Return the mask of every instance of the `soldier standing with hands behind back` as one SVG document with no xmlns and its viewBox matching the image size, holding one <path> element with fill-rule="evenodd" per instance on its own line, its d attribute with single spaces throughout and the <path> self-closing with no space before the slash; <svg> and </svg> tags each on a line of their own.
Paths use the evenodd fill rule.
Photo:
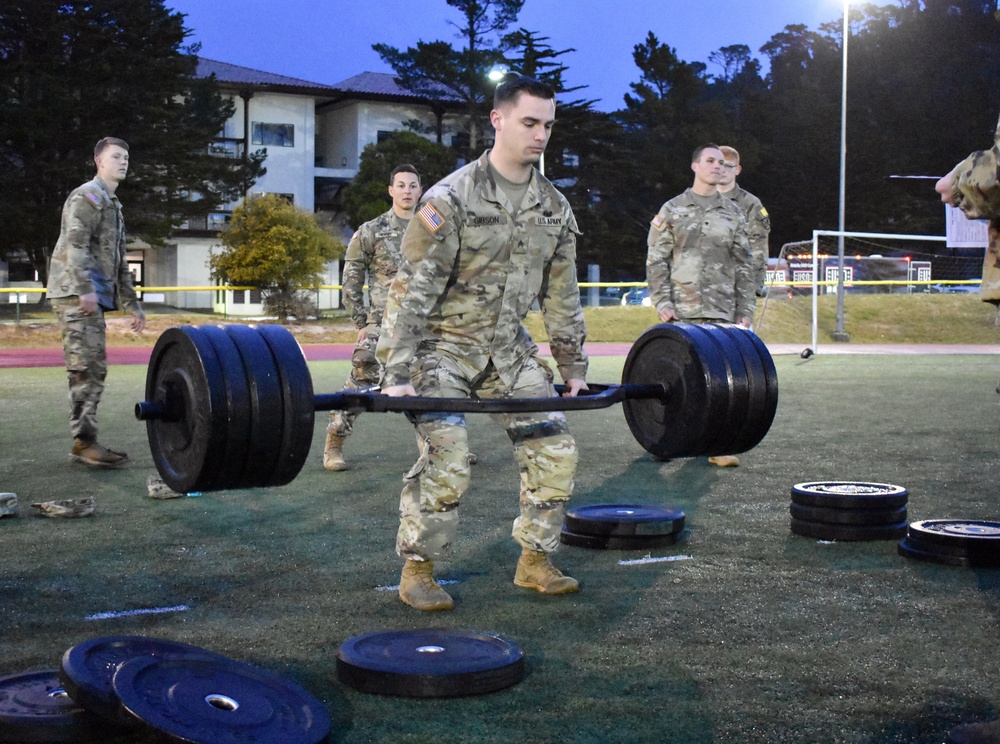
<svg viewBox="0 0 1000 744">
<path fill-rule="evenodd" d="M 135 292 L 126 259 L 125 228 L 121 204 L 115 194 L 117 187 L 126 177 L 129 164 L 128 144 L 120 139 L 106 136 L 95 145 L 94 158 L 97 169 L 95 178 L 74 190 L 64 203 L 60 235 L 51 258 L 47 294 L 59 320 L 69 384 L 70 428 L 74 441 L 70 459 L 94 467 L 117 467 L 129 460 L 125 453 L 112 450 L 98 443 L 97 408 L 103 394 L 107 372 L 105 311 L 118 309 L 119 302 L 132 314 L 131 329 L 138 333 L 144 329 L 146 321 Z"/>
<path fill-rule="evenodd" d="M 746 230 L 746 221 L 738 206 L 718 191 L 724 165 L 724 155 L 717 145 L 707 144 L 696 149 L 692 156 L 693 185 L 681 194 L 666 202 L 652 220 L 648 235 L 647 276 L 652 303 L 662 322 L 707 323 L 737 323 L 747 328 L 751 325 L 756 303 L 751 255 Z M 709 458 L 709 462 L 719 466 L 738 466 L 739 460 L 731 454 Z"/>
</svg>

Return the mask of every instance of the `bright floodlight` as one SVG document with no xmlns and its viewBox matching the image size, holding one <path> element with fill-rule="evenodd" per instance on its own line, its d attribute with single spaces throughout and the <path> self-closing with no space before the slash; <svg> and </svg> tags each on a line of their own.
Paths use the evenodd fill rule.
<svg viewBox="0 0 1000 744">
<path fill-rule="evenodd" d="M 499 63 L 492 66 L 488 72 L 488 78 L 494 82 L 499 82 L 509 71 L 509 66 Z"/>
</svg>

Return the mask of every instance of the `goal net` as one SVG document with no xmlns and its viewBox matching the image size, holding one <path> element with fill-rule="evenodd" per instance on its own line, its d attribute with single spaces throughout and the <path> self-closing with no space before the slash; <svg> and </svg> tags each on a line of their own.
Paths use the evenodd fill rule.
<svg viewBox="0 0 1000 744">
<path fill-rule="evenodd" d="M 794 337 L 790 342 L 803 341 L 815 354 L 820 343 L 849 339 L 852 324 L 864 322 L 878 301 L 872 295 L 912 295 L 977 293 L 982 273 L 983 248 L 947 248 L 945 236 L 909 235 L 814 230 L 812 240 L 789 243 L 783 246 L 778 257 L 769 258 L 766 297 L 758 303 L 758 314 L 755 326 L 767 337 L 768 323 L 776 333 L 775 324 L 795 325 L 795 329 L 781 328 L 779 335 L 787 338 L 790 331 Z"/>
</svg>

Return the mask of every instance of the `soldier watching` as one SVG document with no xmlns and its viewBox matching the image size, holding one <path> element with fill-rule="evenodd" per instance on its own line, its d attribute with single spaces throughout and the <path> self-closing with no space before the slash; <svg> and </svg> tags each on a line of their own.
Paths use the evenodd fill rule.
<svg viewBox="0 0 1000 744">
<path fill-rule="evenodd" d="M 652 303 L 662 322 L 707 323 L 737 323 L 747 328 L 751 325 L 755 307 L 752 261 L 743 214 L 733 201 L 720 194 L 717 187 L 722 178 L 724 156 L 718 145 L 708 144 L 695 149 L 692 157 L 693 185 L 681 194 L 664 203 L 652 221 L 648 235 L 647 276 Z M 737 466 L 740 460 L 730 455 L 709 458 L 709 462 L 721 466 Z"/>
<path fill-rule="evenodd" d="M 769 255 L 768 239 L 771 225 L 769 214 L 758 198 L 736 184 L 736 178 L 742 171 L 739 152 L 734 148 L 727 146 L 719 146 L 724 158 L 722 177 L 718 186 L 719 192 L 734 201 L 743 213 L 747 221 L 747 231 L 750 248 L 753 258 L 755 289 L 757 296 L 763 296 L 765 292 L 766 273 Z"/>
<path fill-rule="evenodd" d="M 94 158 L 97 169 L 95 178 L 72 191 L 63 206 L 60 235 L 51 257 L 47 293 L 59 321 L 69 385 L 70 411 L 70 430 L 74 440 L 70 459 L 94 467 L 119 467 L 128 460 L 127 454 L 109 449 L 98 443 L 97 408 L 103 394 L 107 372 L 105 311 L 117 310 L 120 302 L 132 315 L 131 328 L 136 334 L 144 330 L 146 319 L 135 292 L 126 259 L 125 228 L 121 204 L 115 194 L 117 187 L 126 177 L 129 164 L 128 144 L 120 139 L 106 136 L 95 145 Z"/>
<path fill-rule="evenodd" d="M 522 324 L 536 299 L 541 307 L 555 362 L 571 396 L 586 388 L 585 330 L 576 273 L 576 221 L 567 200 L 537 169 L 556 115 L 553 89 L 531 78 L 510 74 L 497 88 L 490 117 L 496 132 L 494 148 L 433 186 L 402 239 L 403 262 L 391 287 L 377 354 L 385 366 L 383 393 L 393 396 L 460 397 L 547 397 L 553 395 L 552 374 Z M 407 475 L 401 495 L 397 553 L 405 559 L 399 590 L 401 601 L 420 610 L 452 610 L 453 600 L 433 578 L 433 561 L 443 558 L 456 540 L 459 501 L 471 482 L 465 416 L 441 411 L 411 416 L 421 443 L 421 456 Z M 513 580 L 516 585 L 552 595 L 578 591 L 578 582 L 555 569 L 548 556 L 558 547 L 566 501 L 570 498 L 579 455 L 563 413 L 510 413 L 492 417 L 507 430 L 521 474 L 520 515 L 514 522 L 512 536 L 522 549 Z"/>
</svg>

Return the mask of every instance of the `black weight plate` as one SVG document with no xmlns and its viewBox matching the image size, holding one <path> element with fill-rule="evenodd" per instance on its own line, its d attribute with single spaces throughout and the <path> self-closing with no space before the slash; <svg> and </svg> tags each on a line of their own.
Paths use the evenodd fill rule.
<svg viewBox="0 0 1000 744">
<path fill-rule="evenodd" d="M 791 491 L 792 502 L 807 506 L 854 509 L 862 508 L 881 509 L 898 508 L 907 504 L 908 492 L 905 488 L 893 484 L 846 481 L 821 481 L 800 483 L 792 486 Z"/>
<path fill-rule="evenodd" d="M 485 694 L 512 686 L 522 679 L 524 672 L 524 655 L 517 644 L 498 635 L 459 629 L 423 629 L 417 630 L 372 632 L 350 638 L 340 646 L 336 663 L 337 679 L 360 692 L 385 695 L 426 698 L 438 698 Z"/>
<path fill-rule="evenodd" d="M 560 541 L 564 544 L 576 547 L 595 549 L 624 550 L 643 550 L 666 547 L 676 544 L 678 538 L 678 534 L 617 536 L 613 535 L 597 535 L 574 533 L 564 528 L 560 534 Z"/>
<path fill-rule="evenodd" d="M 938 544 L 976 552 L 985 555 L 1000 555 L 1000 522 L 992 521 L 952 519 L 914 521 L 909 526 L 907 534 L 911 541 L 916 541 L 922 544 Z"/>
<path fill-rule="evenodd" d="M 646 330 L 631 347 L 624 364 L 622 384 L 663 384 L 667 386 L 667 396 L 662 399 L 626 399 L 622 404 L 626 421 L 636 441 L 647 451 L 660 458 L 701 456 L 704 441 L 711 435 L 710 424 L 718 419 L 719 389 L 726 382 L 718 379 L 718 369 L 712 369 L 710 360 L 703 358 L 699 344 L 700 336 L 693 336 L 689 324 L 660 324 Z"/>
<path fill-rule="evenodd" d="M 332 727 L 329 715 L 322 704 L 297 684 L 259 668 L 226 659 L 212 659 L 195 656 L 171 658 L 136 657 L 120 665 L 114 675 L 113 688 L 124 709 L 160 741 L 214 744 L 221 742 L 251 742 L 281 744 L 315 744 L 326 741 Z"/>
<path fill-rule="evenodd" d="M 874 526 L 894 525 L 907 519 L 907 510 L 906 506 L 893 509 L 869 509 L 865 508 L 853 509 L 815 507 L 798 504 L 793 502 L 790 506 L 790 513 L 792 517 L 808 521 L 845 525 Z"/>
<path fill-rule="evenodd" d="M 748 411 L 747 424 L 734 441 L 731 454 L 737 454 L 753 448 L 762 440 L 769 430 L 776 412 L 777 400 L 777 375 L 772 361 L 765 347 L 766 358 L 762 356 L 755 335 L 746 329 L 728 326 L 719 326 L 740 351 L 747 374 L 748 402 Z"/>
<path fill-rule="evenodd" d="M 976 568 L 1000 568 L 1000 554 L 982 554 L 978 552 L 961 548 L 950 547 L 942 544 L 924 543 L 913 539 L 908 535 L 899 542 L 898 553 L 905 557 L 946 565 Z"/>
<path fill-rule="evenodd" d="M 224 328 L 234 342 L 241 356 L 250 392 L 250 410 L 251 416 L 250 439 L 243 476 L 234 486 L 241 487 L 265 487 L 271 485 L 281 453 L 281 445 L 284 435 L 284 403 L 282 398 L 280 378 L 274 357 L 269 346 L 255 329 L 241 325 L 231 325 Z"/>
<path fill-rule="evenodd" d="M 836 525 L 791 518 L 791 531 L 798 535 L 825 540 L 854 541 L 868 541 L 894 539 L 902 537 L 906 532 L 907 523 L 904 521 L 894 524 L 871 526 L 845 525 Z"/>
<path fill-rule="evenodd" d="M 122 710 L 120 702 L 113 690 L 113 676 L 119 665 L 133 658 L 140 657 L 170 658 L 178 656 L 190 657 L 195 655 L 216 660 L 227 660 L 225 657 L 188 644 L 140 636 L 112 636 L 93 638 L 75 645 L 64 653 L 58 675 L 63 687 L 75 701 L 88 710 L 118 724 L 134 726 L 135 721 Z"/>
<path fill-rule="evenodd" d="M 750 414 L 750 402 L 749 379 L 744 358 L 735 342 L 722 327 L 714 324 L 697 325 L 698 330 L 705 334 L 719 347 L 727 372 L 727 380 L 729 392 L 727 414 L 724 425 L 716 434 L 714 441 L 706 450 L 707 455 L 731 454 L 745 436 L 745 430 L 755 428 L 755 423 Z"/>
<path fill-rule="evenodd" d="M 284 407 L 284 423 L 282 444 L 277 467 L 270 480 L 270 485 L 285 485 L 295 478 L 306 462 L 313 438 L 315 415 L 315 407 L 313 387 L 308 365 L 300 345 L 288 330 L 276 325 L 262 325 L 257 327 L 258 332 L 269 346 L 276 360 Z"/>
<path fill-rule="evenodd" d="M 221 364 L 226 394 L 226 425 L 225 450 L 216 481 L 211 485 L 216 489 L 235 488 L 242 478 L 250 445 L 251 429 L 251 410 L 249 385 L 240 354 L 233 341 L 222 327 L 205 325 L 201 327 L 201 332 L 213 346 Z"/>
<path fill-rule="evenodd" d="M 224 372 L 212 345 L 199 329 L 190 326 L 170 328 L 163 332 L 154 346 L 148 367 L 145 388 L 146 402 L 174 401 L 179 414 L 177 421 L 161 419 L 146 420 L 147 434 L 155 467 L 165 484 L 178 493 L 208 490 L 217 477 L 224 456 L 227 412 Z"/>
<path fill-rule="evenodd" d="M 114 738 L 114 733 L 100 717 L 86 710 L 69 696 L 62 686 L 54 669 L 28 672 L 0 677 L 0 742 L 104 742 Z"/>
<path fill-rule="evenodd" d="M 685 525 L 685 513 L 662 506 L 631 504 L 593 504 L 567 509 L 565 516 L 565 530 L 582 535 L 637 536 L 653 536 L 674 535 L 682 531 Z"/>
</svg>

